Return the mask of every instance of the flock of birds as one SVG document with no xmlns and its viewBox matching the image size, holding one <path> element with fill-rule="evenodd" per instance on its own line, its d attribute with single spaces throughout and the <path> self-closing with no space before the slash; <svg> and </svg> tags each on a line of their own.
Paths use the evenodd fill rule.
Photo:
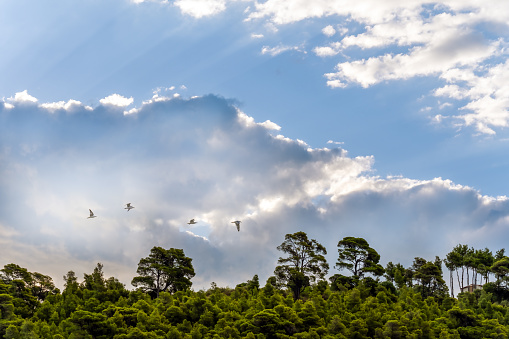
<svg viewBox="0 0 509 339">
<path fill-rule="evenodd" d="M 236 225 L 237 231 L 240 231 L 240 227 L 241 221 L 238 220 L 230 222 L 233 223 Z M 125 208 L 123 208 L 128 210 L 126 211 L 129 211 L 135 207 L 130 204 L 132 203 L 127 203 Z M 90 215 L 88 218 L 95 218 L 96 216 L 91 209 L 89 209 Z M 191 225 L 196 224 L 198 223 L 194 220 L 196 219 L 190 219 L 190 221 L 186 224 Z"/>
</svg>

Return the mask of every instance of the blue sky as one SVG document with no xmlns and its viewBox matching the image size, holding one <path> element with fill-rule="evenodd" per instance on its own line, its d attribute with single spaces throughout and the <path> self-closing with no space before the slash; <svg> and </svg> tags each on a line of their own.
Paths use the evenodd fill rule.
<svg viewBox="0 0 509 339">
<path fill-rule="evenodd" d="M 0 2 L 0 200 L 0 243 L 5 249 L 0 254 L 0 262 L 20 265 L 53 276 L 57 284 L 68 270 L 89 274 L 97 262 L 103 262 L 107 274 L 118 276 L 129 288 L 137 263 L 154 246 L 183 248 L 196 267 L 195 288 L 207 288 L 211 282 L 232 286 L 259 274 L 263 282 L 272 272 L 279 254 L 276 249 L 286 234 L 303 230 L 327 247 L 331 268 L 336 259 L 336 242 L 346 236 L 363 236 L 381 254 L 383 263 L 391 261 L 410 265 L 413 257 L 442 257 L 458 243 L 495 250 L 505 246 L 509 224 L 509 168 L 507 28 L 509 5 L 498 1 L 352 1 L 328 1 L 270 0 L 263 2 L 218 0 L 37 2 L 8 0 Z M 122 205 L 130 201 L 136 208 L 127 214 Z M 235 219 L 242 219 L 241 233 L 230 222 Z M 89 207 L 99 216 L 87 221 Z M 199 224 L 186 225 L 194 217 Z"/>
</svg>

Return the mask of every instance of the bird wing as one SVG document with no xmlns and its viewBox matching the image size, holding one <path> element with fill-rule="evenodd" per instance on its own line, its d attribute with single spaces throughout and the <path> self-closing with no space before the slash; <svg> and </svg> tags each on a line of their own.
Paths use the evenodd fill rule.
<svg viewBox="0 0 509 339">
<path fill-rule="evenodd" d="M 90 216 L 93 216 L 94 214 L 91 209 L 89 209 L 90 213 Z"/>
</svg>

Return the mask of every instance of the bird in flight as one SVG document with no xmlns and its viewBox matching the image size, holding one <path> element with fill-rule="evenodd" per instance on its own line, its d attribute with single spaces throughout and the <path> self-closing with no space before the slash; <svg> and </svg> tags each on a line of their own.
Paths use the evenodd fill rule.
<svg viewBox="0 0 509 339">
<path fill-rule="evenodd" d="M 96 217 L 92 211 L 93 210 L 89 209 L 90 213 L 90 216 L 87 218 L 95 218 Z"/>
<path fill-rule="evenodd" d="M 192 225 L 190 224 L 195 224 L 198 223 L 194 220 L 196 219 L 191 219 L 187 224 Z"/>
<path fill-rule="evenodd" d="M 240 225 L 241 221 L 240 221 L 236 220 L 238 221 L 233 221 L 230 223 L 234 223 L 236 226 L 238 231 L 240 231 Z"/>
<path fill-rule="evenodd" d="M 131 209 L 136 208 L 133 206 L 131 206 L 131 203 L 127 203 L 126 207 L 123 209 L 127 209 L 129 211 Z"/>
</svg>

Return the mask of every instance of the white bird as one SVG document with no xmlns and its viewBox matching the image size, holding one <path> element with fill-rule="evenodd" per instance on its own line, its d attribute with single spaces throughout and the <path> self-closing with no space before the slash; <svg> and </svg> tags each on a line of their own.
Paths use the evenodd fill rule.
<svg viewBox="0 0 509 339">
<path fill-rule="evenodd" d="M 187 224 L 192 225 L 190 224 L 195 224 L 198 223 L 194 220 L 196 219 L 191 219 Z"/>
<path fill-rule="evenodd" d="M 230 223 L 234 223 L 236 226 L 238 231 L 240 231 L 240 225 L 241 221 L 233 221 Z"/>
<path fill-rule="evenodd" d="M 95 218 L 96 217 L 92 211 L 93 210 L 89 209 L 90 213 L 90 216 L 87 218 Z"/>
<path fill-rule="evenodd" d="M 131 209 L 136 208 L 133 206 L 131 206 L 131 203 L 127 203 L 126 207 L 127 205 L 127 207 L 123 209 L 127 209 L 129 211 Z"/>
</svg>

